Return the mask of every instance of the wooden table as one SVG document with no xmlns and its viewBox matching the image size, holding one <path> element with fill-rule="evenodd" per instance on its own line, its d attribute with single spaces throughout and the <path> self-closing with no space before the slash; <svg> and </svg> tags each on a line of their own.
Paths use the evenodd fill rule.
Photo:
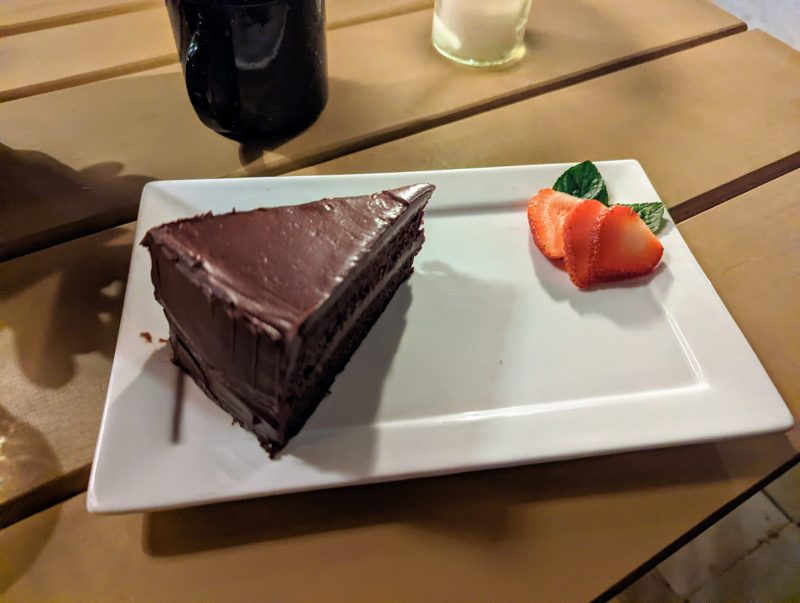
<svg viewBox="0 0 800 603">
<path fill-rule="evenodd" d="M 143 183 L 155 179 L 291 173 L 322 174 L 628 158 L 641 160 L 684 236 L 796 417 L 800 411 L 800 203 L 800 54 L 702 0 L 535 0 L 529 28 L 529 53 L 521 63 L 507 70 L 475 71 L 443 61 L 430 47 L 430 0 L 328 0 L 331 101 L 318 122 L 294 140 L 242 146 L 202 127 L 187 103 L 163 6 L 154 0 L 4 0 L 0 15 L 0 352 L 0 592 L 11 601 L 52 599 L 497 600 L 583 600 L 609 595 L 800 458 L 800 428 L 784 434 L 502 470 L 264 499 L 178 511 L 99 517 L 86 514 L 84 494 L 116 338 L 137 205 Z"/>
</svg>

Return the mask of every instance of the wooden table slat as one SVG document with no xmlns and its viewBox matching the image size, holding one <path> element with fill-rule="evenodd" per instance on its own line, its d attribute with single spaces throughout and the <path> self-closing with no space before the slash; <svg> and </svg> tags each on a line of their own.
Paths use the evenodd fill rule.
<svg viewBox="0 0 800 603">
<path fill-rule="evenodd" d="M 400 15 L 433 7 L 433 0 L 327 0 L 326 5 L 328 29 L 336 29 Z"/>
<path fill-rule="evenodd" d="M 0 51 L 4 58 L 4 68 L 0 77 L 0 102 L 7 101 L 157 67 L 177 62 L 177 54 L 165 8 L 156 6 L 143 10 L 23 34 L 0 39 Z"/>
<path fill-rule="evenodd" d="M 0 25 L 0 51 L 4 58 L 4 68 L 0 74 L 0 102 L 17 99 L 162 66 L 177 63 L 177 55 L 168 17 L 164 5 L 147 2 L 143 6 L 135 5 L 136 10 L 112 11 L 105 18 L 80 21 L 9 37 L 3 37 Z M 327 3 L 328 30 L 429 8 L 431 0 L 333 0 Z"/>
<path fill-rule="evenodd" d="M 18 34 L 95 19 L 151 8 L 164 3 L 158 0 L 4 0 L 0 5 L 0 37 Z"/>
<path fill-rule="evenodd" d="M 680 225 L 680 231 L 756 353 L 766 368 L 769 375 L 796 418 L 800 420 L 800 197 L 800 168 L 792 172 L 688 220 Z"/>
<path fill-rule="evenodd" d="M 440 169 L 606 159 L 638 159 L 675 218 L 681 219 L 800 166 L 800 106 L 797 102 L 800 54 L 764 33 L 755 31 L 727 38 L 602 77 L 328 161 L 294 172 L 298 174 L 320 174 Z M 291 142 L 245 168 L 247 173 L 256 173 L 265 165 L 285 165 L 287 157 L 296 157 L 301 151 L 290 152 L 314 135 L 310 131 L 306 139 Z M 467 144 L 474 139 L 488 144 Z"/>
<path fill-rule="evenodd" d="M 680 50 L 744 31 L 744 27 L 712 5 L 695 2 L 670 3 L 618 1 L 611 3 L 601 1 L 592 4 L 567 2 L 532 12 L 530 20 L 530 52 L 512 69 L 482 71 L 456 66 L 438 57 L 430 45 L 430 14 L 416 13 L 395 21 L 380 23 L 365 29 L 359 45 L 346 45 L 337 56 L 339 68 L 333 76 L 331 100 L 321 118 L 298 137 L 263 148 L 245 148 L 244 158 L 253 157 L 247 165 L 237 171 L 237 175 L 278 174 L 439 125 L 547 93 L 570 88 L 586 80 L 617 71 Z M 360 59 L 365 48 L 381 47 L 380 60 L 366 62 Z M 618 43 L 608 44 L 608 28 L 615 31 Z M 675 9 L 684 15 L 679 21 L 667 17 Z M 518 133 L 530 132 L 528 124 L 518 123 Z M 391 36 L 390 30 L 403 30 L 404 36 Z M 503 145 L 486 144 L 503 152 Z"/>
<path fill-rule="evenodd" d="M 332 99 L 318 122 L 294 140 L 245 146 L 217 135 L 201 125 L 189 105 L 177 65 L 0 104 L 0 128 L 4 133 L 0 155 L 0 167 L 11 173 L 26 173 L 26 182 L 13 182 L 5 189 L 5 219 L 0 225 L 0 259 L 134 219 L 142 184 L 151 179 L 224 176 L 241 170 L 246 163 L 250 172 L 282 172 L 467 115 L 492 106 L 561 87 L 667 52 L 740 30 L 743 24 L 710 4 L 691 0 L 674 0 L 667 5 L 659 0 L 540 0 L 532 19 L 533 42 L 529 56 L 511 70 L 477 71 L 457 66 L 437 56 L 429 44 L 431 12 L 420 11 L 330 32 L 328 39 Z M 614 102 L 643 105 L 633 89 Z M 568 127 L 533 115 L 552 132 Z M 565 141 L 560 141 L 549 154 L 563 156 Z M 33 188 L 25 183 L 38 175 L 42 185 Z M 535 129 L 516 126 L 515 135 Z M 419 158 L 418 166 L 432 162 L 432 157 Z M 614 43 L 608 43 L 608 29 L 615 31 Z M 29 123 L 42 123 L 42 128 L 31 129 Z M 525 160 L 542 161 L 534 157 L 529 153 Z M 769 102 L 756 100 L 757 107 Z"/>
<path fill-rule="evenodd" d="M 405 482 L 262 499 L 170 512 L 108 516 L 89 516 L 83 494 L 0 531 L 0 584 L 9 600 L 50 600 L 65 592 L 78 600 L 155 599 L 251 600 L 263 594 L 264 580 L 270 584 L 270 595 L 282 601 L 385 600 L 387 592 L 398 600 L 430 601 L 463 600 L 590 600 L 671 543 L 800 452 L 800 429 L 790 433 L 743 440 Z"/>
</svg>

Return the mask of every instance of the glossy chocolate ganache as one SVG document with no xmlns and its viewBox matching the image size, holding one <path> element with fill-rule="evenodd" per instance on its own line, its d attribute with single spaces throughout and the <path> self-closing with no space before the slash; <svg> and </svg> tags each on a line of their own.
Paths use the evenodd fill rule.
<svg viewBox="0 0 800 603">
<path fill-rule="evenodd" d="M 300 205 L 215 215 L 207 214 L 158 226 L 148 232 L 141 243 L 150 249 L 155 294 L 168 319 L 174 360 L 204 391 L 246 429 L 254 432 L 262 446 L 273 456 L 299 431 L 399 287 L 411 275 L 413 259 L 424 241 L 422 226 L 423 211 L 435 187 L 418 184 L 366 196 L 326 199 Z"/>
</svg>

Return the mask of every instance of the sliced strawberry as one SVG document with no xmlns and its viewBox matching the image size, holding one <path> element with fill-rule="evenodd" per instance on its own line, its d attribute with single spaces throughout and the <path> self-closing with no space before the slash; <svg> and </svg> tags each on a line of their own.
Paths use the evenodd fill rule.
<svg viewBox="0 0 800 603">
<path fill-rule="evenodd" d="M 568 215 L 564 225 L 565 266 L 572 282 L 580 288 L 586 288 L 592 285 L 598 278 L 590 261 L 594 245 L 596 245 L 597 240 L 593 233 L 593 229 L 600 216 L 610 210 L 597 200 L 585 200 L 573 208 Z"/>
<path fill-rule="evenodd" d="M 652 271 L 659 262 L 663 253 L 663 247 L 657 238 L 649 229 L 635 211 L 623 205 L 615 205 L 597 218 L 593 235 L 596 240 L 590 262 L 597 277 L 606 280 L 615 280 L 643 275 Z"/>
<path fill-rule="evenodd" d="M 563 226 L 569 212 L 583 200 L 564 193 L 557 192 L 551 189 L 543 189 L 530 199 L 528 206 L 528 218 L 534 241 L 543 254 L 549 258 L 555 259 L 564 258 Z"/>
</svg>

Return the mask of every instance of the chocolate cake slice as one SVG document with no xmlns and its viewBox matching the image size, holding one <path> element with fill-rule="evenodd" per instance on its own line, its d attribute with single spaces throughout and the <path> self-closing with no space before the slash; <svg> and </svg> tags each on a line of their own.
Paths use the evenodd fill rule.
<svg viewBox="0 0 800 603">
<path fill-rule="evenodd" d="M 246 429 L 252 431 L 272 457 L 301 429 L 403 281 L 411 275 L 413 259 L 425 239 L 422 229 L 423 210 L 435 187 L 419 184 L 362 197 L 325 199 L 307 204 L 217 215 L 207 214 L 151 228 L 141 243 L 150 249 L 155 296 L 164 309 L 169 324 L 174 360 L 204 391 Z"/>
</svg>

